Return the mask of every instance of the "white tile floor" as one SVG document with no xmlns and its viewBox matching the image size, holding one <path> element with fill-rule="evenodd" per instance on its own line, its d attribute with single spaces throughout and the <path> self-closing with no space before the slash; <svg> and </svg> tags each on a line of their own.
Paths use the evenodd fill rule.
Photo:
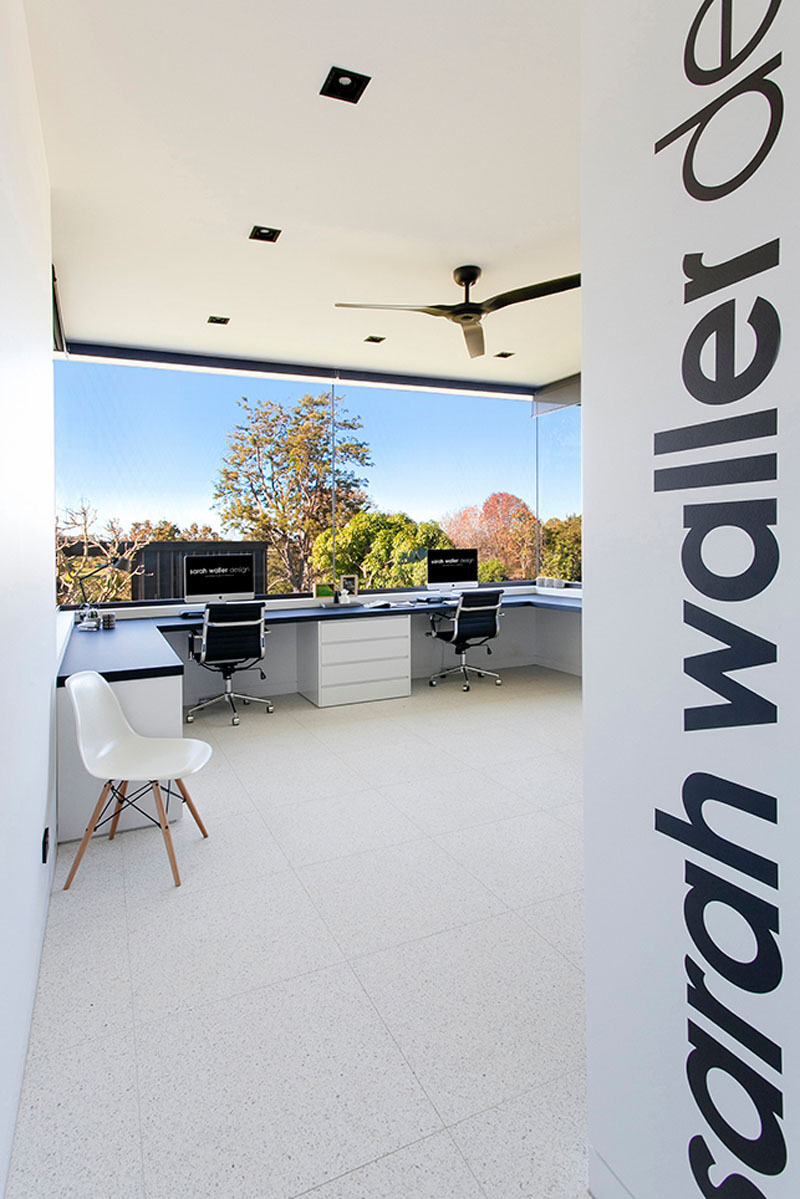
<svg viewBox="0 0 800 1199">
<path fill-rule="evenodd" d="M 411 698 L 320 711 L 298 696 L 278 697 L 272 716 L 251 708 L 233 729 L 221 708 L 198 718 L 191 732 L 212 742 L 215 756 L 190 787 L 211 834 L 205 842 L 189 816 L 173 827 L 183 886 L 174 889 L 159 832 L 151 828 L 92 842 L 70 893 L 60 891 L 76 846 L 60 849 L 7 1199 L 205 1199 L 290 1199 L 311 1194 L 320 1199 L 585 1199 L 580 724 L 580 681 L 557 672 L 527 668 L 504 671 L 502 689 L 484 680 L 465 695 L 454 680 L 435 689 L 416 683 Z"/>
</svg>

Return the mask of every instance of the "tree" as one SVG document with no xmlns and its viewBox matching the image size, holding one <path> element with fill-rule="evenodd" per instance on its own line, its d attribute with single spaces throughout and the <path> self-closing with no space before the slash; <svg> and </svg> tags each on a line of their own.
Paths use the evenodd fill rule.
<svg viewBox="0 0 800 1199">
<path fill-rule="evenodd" d="M 582 578 L 582 519 L 580 515 L 572 514 L 563 519 L 552 518 L 543 525 L 543 553 L 541 574 L 576 582 Z"/>
<path fill-rule="evenodd" d="M 56 553 L 57 599 L 60 604 L 78 604 L 83 602 L 82 578 L 87 599 L 93 603 L 131 600 L 130 580 L 132 576 L 143 572 L 143 566 L 132 568 L 114 568 L 113 564 L 123 558 L 128 563 L 150 538 L 125 534 L 118 520 L 111 518 L 99 532 L 94 531 L 98 513 L 85 501 L 76 509 L 67 508 L 62 519 L 56 521 Z M 99 567 L 105 567 L 88 579 L 84 577 Z"/>
<path fill-rule="evenodd" d="M 404 513 L 360 512 L 336 531 L 336 574 L 358 574 L 361 587 L 367 588 L 424 585 L 426 577 L 425 549 L 430 548 L 452 548 L 453 543 L 436 523 L 431 521 L 416 522 Z M 332 579 L 332 530 L 325 530 L 315 541 L 313 555 L 314 566 L 321 578 Z"/>
<path fill-rule="evenodd" d="M 182 530 L 178 525 L 171 521 L 162 519 L 154 525 L 148 520 L 141 522 L 135 522 L 131 525 L 130 536 L 137 539 L 144 538 L 146 542 L 161 541 L 218 541 L 222 539 L 219 533 L 215 531 L 207 524 L 200 526 L 195 522 Z"/>
<path fill-rule="evenodd" d="M 306 394 L 291 407 L 269 399 L 253 402 L 242 398 L 243 419 L 230 434 L 214 495 L 225 528 L 236 530 L 246 539 L 266 541 L 273 572 L 270 590 L 308 591 L 316 576 L 311 557 L 315 539 L 331 525 L 332 499 L 335 488 L 337 522 L 346 521 L 370 504 L 363 489 L 366 479 L 357 476 L 353 467 L 371 466 L 368 445 L 354 436 L 362 426 L 360 420 L 339 409 L 335 418 L 335 473 L 332 452 L 330 421 L 331 395 L 323 393 L 316 396 Z"/>
<path fill-rule="evenodd" d="M 446 515 L 441 522 L 443 528 L 458 548 L 477 546 L 480 561 L 499 560 L 506 574 L 493 578 L 530 578 L 536 576 L 538 520 L 532 510 L 520 497 L 504 492 L 494 492 L 479 506 L 470 506 Z"/>
<path fill-rule="evenodd" d="M 478 575 L 479 582 L 483 583 L 504 581 L 508 578 L 504 564 L 499 558 L 490 558 L 479 562 Z"/>
</svg>

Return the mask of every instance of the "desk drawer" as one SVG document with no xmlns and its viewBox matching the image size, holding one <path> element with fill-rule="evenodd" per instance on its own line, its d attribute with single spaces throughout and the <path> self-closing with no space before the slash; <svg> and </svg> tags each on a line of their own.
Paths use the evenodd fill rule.
<svg viewBox="0 0 800 1199">
<path fill-rule="evenodd" d="M 322 670 L 326 671 L 332 666 L 349 662 L 366 662 L 408 657 L 408 638 L 389 637 L 391 638 L 363 639 L 350 642 L 336 642 L 332 644 L 323 644 L 320 648 L 320 658 Z"/>
<path fill-rule="evenodd" d="M 320 646 L 349 642 L 367 642 L 378 639 L 399 638 L 408 640 L 410 633 L 409 617 L 405 615 L 397 616 L 381 616 L 320 622 L 319 627 Z"/>
<path fill-rule="evenodd" d="M 321 673 L 320 685 L 323 690 L 341 684 L 356 683 L 360 680 L 368 682 L 403 679 L 408 682 L 410 675 L 408 656 L 385 659 L 345 662 L 324 667 Z"/>
<path fill-rule="evenodd" d="M 323 707 L 386 699 L 398 698 L 408 696 L 411 692 L 409 678 L 390 680 L 383 679 L 373 682 L 360 681 L 348 684 L 342 684 L 321 689 L 317 703 L 319 707 Z"/>
</svg>

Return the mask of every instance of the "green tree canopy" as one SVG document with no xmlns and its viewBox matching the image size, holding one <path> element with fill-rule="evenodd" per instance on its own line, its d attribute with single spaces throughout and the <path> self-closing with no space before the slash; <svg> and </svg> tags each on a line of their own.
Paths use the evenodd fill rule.
<svg viewBox="0 0 800 1199">
<path fill-rule="evenodd" d="M 244 397 L 240 403 L 244 418 L 228 436 L 228 445 L 213 496 L 226 530 L 235 530 L 246 539 L 262 540 L 269 545 L 270 590 L 308 591 L 317 576 L 312 560 L 314 541 L 331 526 L 332 492 L 335 485 L 337 523 L 347 520 L 370 505 L 363 488 L 366 482 L 353 468 L 371 465 L 368 445 L 355 436 L 362 425 L 359 419 L 348 415 L 336 397 L 335 473 L 330 424 L 331 395 L 323 393 L 316 396 L 306 394 L 291 407 L 268 399 L 252 402 Z"/>
<path fill-rule="evenodd" d="M 582 516 L 572 514 L 563 519 L 552 518 L 543 525 L 543 550 L 541 574 L 576 582 L 582 578 Z"/>
<path fill-rule="evenodd" d="M 360 512 L 336 530 L 336 574 L 358 574 L 362 588 L 424 585 L 426 577 L 425 549 L 430 548 L 452 548 L 453 543 L 434 521 L 416 522 L 403 513 Z M 332 533 L 326 529 L 315 541 L 313 555 L 315 569 L 321 577 L 330 580 L 332 573 Z"/>
</svg>

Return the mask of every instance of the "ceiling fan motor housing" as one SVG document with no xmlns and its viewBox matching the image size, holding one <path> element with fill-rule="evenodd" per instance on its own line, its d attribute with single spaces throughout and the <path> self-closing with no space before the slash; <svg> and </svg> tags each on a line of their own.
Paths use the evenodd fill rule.
<svg viewBox="0 0 800 1199">
<path fill-rule="evenodd" d="M 453 276 L 456 284 L 460 286 L 472 286 L 480 277 L 482 273 L 481 268 L 475 265 L 464 265 L 454 269 Z"/>
</svg>

